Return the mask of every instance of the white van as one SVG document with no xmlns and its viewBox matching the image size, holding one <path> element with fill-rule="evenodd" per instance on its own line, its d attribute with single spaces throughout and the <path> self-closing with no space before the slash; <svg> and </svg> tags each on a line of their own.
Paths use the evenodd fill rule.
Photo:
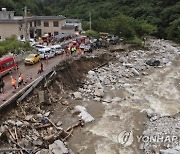
<svg viewBox="0 0 180 154">
<path fill-rule="evenodd" d="M 47 48 L 38 49 L 38 53 L 42 59 L 45 59 L 47 55 L 48 58 L 51 58 L 55 56 L 55 51 L 54 51 L 50 48 L 49 48 L 45 47 Z"/>
<path fill-rule="evenodd" d="M 64 51 L 61 45 L 54 45 L 50 47 L 55 53 L 57 55 L 63 54 Z"/>
</svg>

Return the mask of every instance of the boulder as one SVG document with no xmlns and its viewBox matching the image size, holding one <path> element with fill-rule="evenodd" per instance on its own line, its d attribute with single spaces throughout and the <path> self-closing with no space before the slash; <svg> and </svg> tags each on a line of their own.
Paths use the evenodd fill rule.
<svg viewBox="0 0 180 154">
<path fill-rule="evenodd" d="M 17 127 L 19 127 L 23 125 L 23 122 L 19 121 L 17 121 L 16 124 Z"/>
<path fill-rule="evenodd" d="M 97 74 L 93 71 L 91 70 L 87 73 L 90 75 L 94 75 Z"/>
<path fill-rule="evenodd" d="M 96 87 L 94 94 L 96 96 L 103 97 L 104 96 L 104 92 L 103 89 L 97 89 Z"/>
<path fill-rule="evenodd" d="M 48 117 L 50 115 L 50 111 L 48 112 L 47 112 L 43 115 L 46 117 Z"/>
<path fill-rule="evenodd" d="M 128 68 L 132 68 L 134 66 L 132 64 L 128 63 L 123 63 L 123 67 L 124 66 Z"/>
<path fill-rule="evenodd" d="M 159 66 L 160 65 L 160 61 L 155 59 L 151 59 L 147 61 L 146 64 L 150 66 Z"/>
<path fill-rule="evenodd" d="M 123 100 L 119 97 L 115 97 L 110 101 L 115 102 L 121 102 Z"/>
<path fill-rule="evenodd" d="M 61 120 L 60 122 L 59 120 L 56 125 L 59 126 L 63 125 L 62 124 Z"/>
<path fill-rule="evenodd" d="M 51 153 L 50 153 L 49 149 L 43 149 L 35 153 L 38 154 L 53 154 Z"/>
<path fill-rule="evenodd" d="M 82 99 L 82 95 L 81 92 L 74 92 L 73 94 L 76 100 L 77 99 Z"/>
<path fill-rule="evenodd" d="M 95 84 L 95 89 L 104 89 L 104 88 L 101 84 L 100 82 L 99 82 Z"/>
<path fill-rule="evenodd" d="M 138 71 L 134 68 L 132 68 L 132 71 L 134 75 L 139 76 L 140 75 Z"/>
<path fill-rule="evenodd" d="M 25 120 L 29 121 L 30 120 L 33 118 L 33 115 L 27 115 L 25 118 Z"/>
<path fill-rule="evenodd" d="M 87 111 L 85 107 L 78 105 L 79 106 L 75 106 L 75 108 L 77 111 L 81 111 L 80 112 L 79 116 L 85 121 L 85 123 L 91 122 L 95 120 Z"/>
<path fill-rule="evenodd" d="M 68 154 L 69 153 L 68 150 L 62 141 L 58 140 L 57 140 L 55 141 L 54 142 L 54 143 L 49 145 L 49 151 L 50 149 L 52 153 L 55 154 Z"/>
<path fill-rule="evenodd" d="M 102 100 L 105 102 L 110 103 L 112 99 L 112 98 L 108 96 Z"/>
<path fill-rule="evenodd" d="M 7 123 L 11 125 L 15 126 L 16 122 L 13 120 L 8 120 Z"/>
<path fill-rule="evenodd" d="M 40 140 L 33 140 L 33 144 L 36 146 L 40 146 L 44 143 Z"/>
<path fill-rule="evenodd" d="M 160 149 L 160 154 L 180 154 L 180 146 L 178 146 L 171 149 L 161 150 Z"/>
</svg>

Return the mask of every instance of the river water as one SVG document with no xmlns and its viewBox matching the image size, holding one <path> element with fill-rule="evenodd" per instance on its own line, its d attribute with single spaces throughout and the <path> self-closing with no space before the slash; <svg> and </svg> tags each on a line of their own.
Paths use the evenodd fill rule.
<svg viewBox="0 0 180 154">
<path fill-rule="evenodd" d="M 158 42 L 158 40 L 150 40 L 149 43 L 152 44 L 150 50 L 154 50 L 161 51 L 161 59 L 169 60 L 166 64 L 155 68 L 151 67 L 146 71 L 148 75 L 141 75 L 137 77 L 132 77 L 126 78 L 122 77 L 117 80 L 121 86 L 106 87 L 106 92 L 104 97 L 111 97 L 109 98 L 118 97 L 123 98 L 123 101 L 119 102 L 112 103 L 108 103 L 101 101 L 100 102 L 91 100 L 82 102 L 87 109 L 90 114 L 95 118 L 94 122 L 88 124 L 83 128 L 74 131 L 73 135 L 69 142 L 70 148 L 75 152 L 82 154 L 143 154 L 143 151 L 139 149 L 141 149 L 141 144 L 138 140 L 138 137 L 141 136 L 145 127 L 145 122 L 148 121 L 147 115 L 145 111 L 149 110 L 161 116 L 172 116 L 180 111 L 180 58 L 178 54 L 169 54 L 169 50 L 179 50 L 178 46 L 166 41 L 162 40 Z M 129 147 L 125 147 L 118 142 L 118 135 L 123 131 L 132 131 L 133 135 L 133 142 Z M 152 55 L 147 54 L 147 57 L 152 57 Z M 156 54 L 156 57 L 159 57 L 159 54 Z"/>
</svg>

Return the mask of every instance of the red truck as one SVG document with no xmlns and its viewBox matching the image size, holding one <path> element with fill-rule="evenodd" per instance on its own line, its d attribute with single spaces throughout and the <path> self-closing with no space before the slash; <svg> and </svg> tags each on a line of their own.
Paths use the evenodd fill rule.
<svg viewBox="0 0 180 154">
<path fill-rule="evenodd" d="M 7 56 L 0 58 L 0 77 L 12 72 L 13 68 L 14 70 L 17 69 L 17 64 L 13 56 Z"/>
</svg>

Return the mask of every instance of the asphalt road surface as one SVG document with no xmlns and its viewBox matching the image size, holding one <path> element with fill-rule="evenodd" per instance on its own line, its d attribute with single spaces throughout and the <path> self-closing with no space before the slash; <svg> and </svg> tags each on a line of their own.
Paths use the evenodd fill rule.
<svg viewBox="0 0 180 154">
<path fill-rule="evenodd" d="M 50 69 L 61 61 L 66 58 L 65 54 L 61 54 L 63 55 L 58 55 L 48 60 L 48 63 L 43 60 L 33 65 L 25 65 L 22 61 L 19 65 L 19 70 L 16 71 L 15 69 L 12 73 L 13 74 L 8 74 L 3 78 L 5 83 L 4 94 L 2 93 L 0 93 L 0 106 L 2 105 L 9 99 L 19 91 L 32 82 L 48 70 Z M 11 84 L 11 76 L 13 76 L 18 82 L 18 76 L 21 72 L 24 76 L 24 80 L 28 82 L 27 83 L 16 89 L 13 88 Z M 42 62 L 43 64 L 44 72 L 40 74 L 37 74 L 38 70 L 40 66 L 41 62 Z M 27 77 L 28 75 L 28 79 Z M 33 79 L 30 79 L 31 78 Z"/>
</svg>

